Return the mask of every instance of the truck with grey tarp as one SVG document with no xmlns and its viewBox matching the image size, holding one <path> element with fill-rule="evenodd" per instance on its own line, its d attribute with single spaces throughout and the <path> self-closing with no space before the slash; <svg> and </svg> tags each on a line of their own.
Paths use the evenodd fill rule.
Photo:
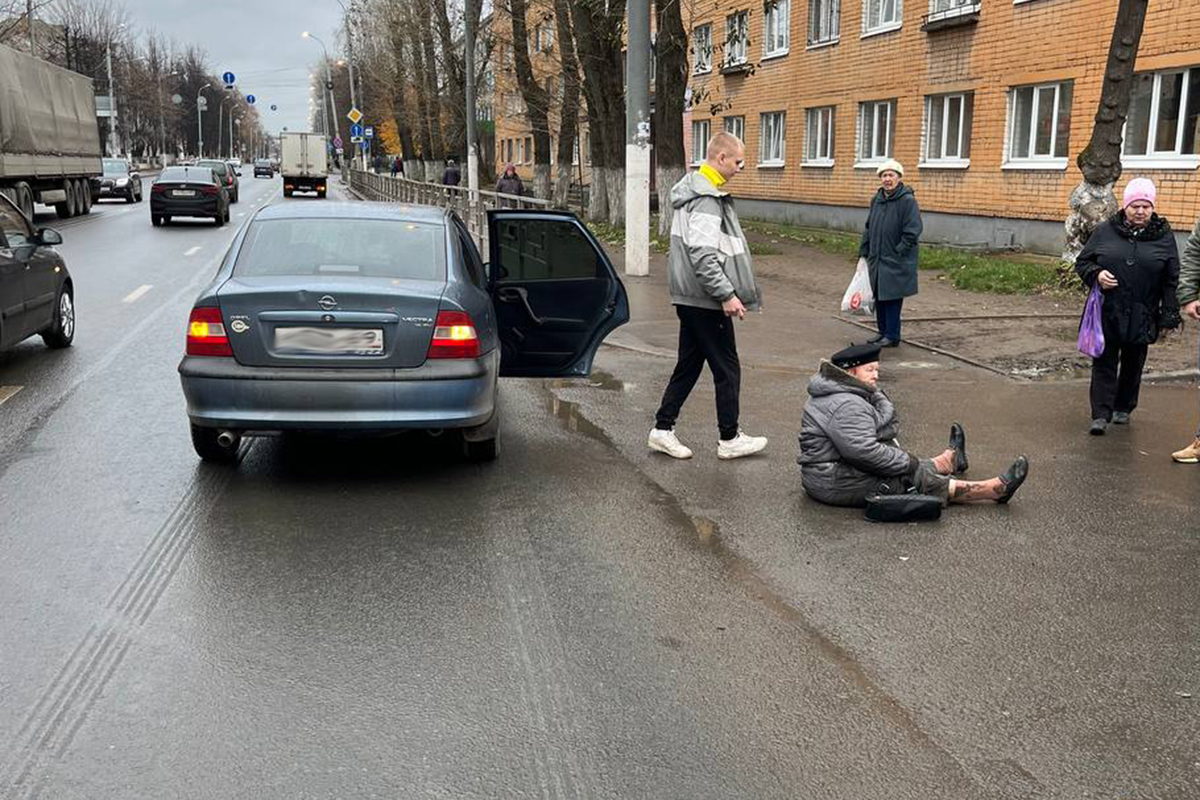
<svg viewBox="0 0 1200 800">
<path fill-rule="evenodd" d="M 35 202 L 54 206 L 59 217 L 67 218 L 91 211 L 93 179 L 102 174 L 102 157 L 92 79 L 0 44 L 0 190 L 32 219 Z"/>
</svg>

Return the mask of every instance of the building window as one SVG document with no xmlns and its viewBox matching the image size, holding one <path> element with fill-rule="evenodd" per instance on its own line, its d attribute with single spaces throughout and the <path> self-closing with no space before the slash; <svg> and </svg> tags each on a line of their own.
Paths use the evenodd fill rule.
<svg viewBox="0 0 1200 800">
<path fill-rule="evenodd" d="M 510 138 L 505 140 L 506 155 L 505 159 L 507 163 L 515 163 L 514 161 L 513 140 Z"/>
<path fill-rule="evenodd" d="M 809 13 L 808 46 L 814 46 L 834 43 L 839 40 L 840 32 L 840 10 L 841 0 L 809 0 Z"/>
<path fill-rule="evenodd" d="M 771 112 L 760 115 L 760 145 L 759 162 L 760 166 L 783 166 L 785 162 L 785 141 L 786 119 L 785 112 Z"/>
<path fill-rule="evenodd" d="M 864 0 L 863 23 L 863 34 L 868 35 L 895 30 L 901 27 L 902 19 L 902 0 Z"/>
<path fill-rule="evenodd" d="M 700 74 L 710 72 L 712 68 L 712 30 L 710 24 L 694 27 L 692 38 L 693 57 L 692 62 L 693 74 Z"/>
<path fill-rule="evenodd" d="M 575 166 L 579 165 L 580 161 L 580 142 L 577 135 L 573 142 L 572 149 L 572 165 Z"/>
<path fill-rule="evenodd" d="M 1125 128 L 1123 152 L 1124 156 L 1164 159 L 1180 158 L 1195 161 L 1200 153 L 1200 67 L 1135 75 L 1131 92 L 1130 107 Z"/>
<path fill-rule="evenodd" d="M 764 9 L 764 57 L 782 56 L 788 52 L 789 44 L 789 34 L 790 0 L 767 0 Z"/>
<path fill-rule="evenodd" d="M 815 166 L 832 166 L 834 162 L 834 130 L 835 108 L 831 106 L 806 109 L 806 132 L 802 163 Z"/>
<path fill-rule="evenodd" d="M 971 127 L 973 114 L 973 93 L 931 96 L 926 98 L 924 163 L 952 166 L 964 166 L 969 162 L 970 154 Z"/>
<path fill-rule="evenodd" d="M 583 152 L 584 164 L 590 166 L 591 162 L 591 147 L 590 132 L 584 134 L 584 143 Z"/>
<path fill-rule="evenodd" d="M 707 145 L 710 138 L 710 120 L 698 120 L 692 122 L 692 164 L 698 166 L 705 160 Z"/>
<path fill-rule="evenodd" d="M 892 157 L 892 144 L 895 122 L 895 100 L 869 102 L 860 104 L 859 127 L 859 163 L 876 163 Z"/>
<path fill-rule="evenodd" d="M 1011 90 L 1009 101 L 1009 137 L 1008 160 L 1010 164 L 1065 168 L 1069 149 L 1071 107 L 1073 82 L 1066 81 L 1034 86 L 1017 87 Z"/>
<path fill-rule="evenodd" d="M 930 0 L 930 20 L 941 19 L 979 11 L 981 4 L 981 0 Z"/>
<path fill-rule="evenodd" d="M 524 154 L 526 163 L 533 163 L 533 156 L 532 137 L 525 137 L 524 144 Z"/>
<path fill-rule="evenodd" d="M 726 116 L 724 119 L 724 131 L 736 137 L 744 143 L 745 137 L 745 116 Z"/>
<path fill-rule="evenodd" d="M 749 34 L 748 27 L 749 15 L 747 11 L 741 11 L 726 17 L 726 39 L 723 66 L 731 66 L 745 64 L 748 59 L 748 48 Z"/>
</svg>

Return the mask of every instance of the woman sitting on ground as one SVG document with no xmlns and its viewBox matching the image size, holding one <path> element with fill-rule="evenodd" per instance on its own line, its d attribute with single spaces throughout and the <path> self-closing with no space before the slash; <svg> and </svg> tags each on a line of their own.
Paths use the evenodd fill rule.
<svg viewBox="0 0 1200 800">
<path fill-rule="evenodd" d="M 913 487 L 919 493 L 939 497 L 943 503 L 1008 502 L 1027 477 L 1028 459 L 1020 455 L 1004 475 L 984 481 L 968 481 L 954 477 L 969 469 L 962 425 L 952 424 L 949 447 L 934 458 L 921 459 L 898 446 L 899 421 L 893 404 L 878 386 L 880 345 L 864 344 L 844 349 L 821 363 L 819 372 L 809 381 L 808 392 L 810 397 L 804 406 L 798 463 L 802 466 L 802 486 L 808 495 L 819 502 L 838 506 L 863 507 L 871 494 L 901 494 Z"/>
</svg>

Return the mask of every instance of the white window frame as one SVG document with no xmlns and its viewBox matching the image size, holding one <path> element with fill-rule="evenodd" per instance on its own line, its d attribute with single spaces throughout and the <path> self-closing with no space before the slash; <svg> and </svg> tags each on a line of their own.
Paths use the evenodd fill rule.
<svg viewBox="0 0 1200 800">
<path fill-rule="evenodd" d="M 862 31 L 861 38 L 879 35 L 901 29 L 903 21 L 903 0 L 863 0 L 862 21 Z M 880 22 L 872 28 L 870 25 L 870 9 L 873 4 L 880 5 Z M 883 5 L 888 2 L 894 2 L 893 8 L 894 18 L 887 21 L 882 21 Z"/>
<path fill-rule="evenodd" d="M 1004 152 L 1005 159 L 1002 169 L 1013 170 L 1066 170 L 1070 156 L 1056 157 L 1059 120 L 1058 114 L 1061 103 L 1061 87 L 1070 80 L 1062 80 L 1046 83 L 1021 85 L 1011 87 L 1008 93 L 1008 116 Z M 1033 89 L 1033 103 L 1030 116 L 1030 155 L 1026 157 L 1016 157 L 1011 154 L 1016 140 L 1017 108 L 1018 92 L 1025 89 Z M 1042 90 L 1052 87 L 1055 91 L 1054 98 L 1055 113 L 1051 127 L 1050 155 L 1036 155 L 1036 130 Z M 1072 106 L 1074 103 L 1074 92 L 1072 92 Z M 1071 109 L 1067 109 L 1067 115 L 1071 114 Z"/>
<path fill-rule="evenodd" d="M 711 136 L 711 119 L 692 120 L 692 154 L 691 165 L 697 167 L 701 165 L 705 158 L 707 144 Z"/>
<path fill-rule="evenodd" d="M 944 20 L 979 12 L 982 5 L 981 0 L 929 0 L 930 8 L 928 21 Z M 938 9 L 939 3 L 949 3 L 946 8 Z"/>
<path fill-rule="evenodd" d="M 833 167 L 835 162 L 836 128 L 836 106 L 819 106 L 805 109 L 805 139 L 801 162 L 802 166 L 815 167 Z M 812 155 L 812 146 L 814 142 L 812 137 L 814 118 L 816 122 L 816 141 L 823 142 L 828 156 Z M 818 145 L 817 152 L 822 148 Z"/>
<path fill-rule="evenodd" d="M 865 101 L 859 104 L 858 115 L 858 135 L 856 139 L 856 157 L 855 168 L 870 168 L 882 163 L 893 156 L 894 151 L 893 130 L 896 123 L 897 99 Z M 888 109 L 888 122 L 884 130 L 883 155 L 875 155 L 878 150 L 880 125 L 879 126 L 880 110 L 883 106 Z M 864 140 L 866 133 L 864 121 L 869 108 L 872 118 L 870 156 L 863 157 Z"/>
<path fill-rule="evenodd" d="M 971 135 L 965 128 L 968 104 L 973 105 L 973 92 L 960 92 L 925 96 L 925 128 L 922 140 L 921 158 L 917 167 L 952 169 L 967 169 L 970 165 L 970 159 L 961 157 L 965 145 L 969 144 Z M 950 157 L 944 156 L 947 151 L 951 101 L 957 98 L 960 102 L 958 124 L 958 134 L 957 151 L 960 156 Z M 934 100 L 942 100 L 941 140 L 939 149 L 940 155 L 934 158 L 929 158 L 929 142 L 933 129 L 932 119 Z"/>
<path fill-rule="evenodd" d="M 707 23 L 693 27 L 692 35 L 692 74 L 697 75 L 711 73 L 713 58 L 712 25 Z M 699 40 L 699 35 L 702 30 L 707 39 L 704 47 Z"/>
<path fill-rule="evenodd" d="M 735 136 L 744 143 L 745 139 L 745 119 L 744 115 L 734 115 L 723 117 L 723 130 Z"/>
<path fill-rule="evenodd" d="M 809 22 L 806 37 L 808 50 L 835 45 L 840 41 L 841 0 L 808 0 Z M 819 28 L 819 23 L 826 20 L 830 22 L 830 34 L 825 38 L 813 38 L 814 27 Z"/>
<path fill-rule="evenodd" d="M 580 141 L 578 135 L 574 139 L 572 147 L 572 166 L 578 166 L 580 162 Z"/>
<path fill-rule="evenodd" d="M 742 65 L 748 62 L 749 38 L 749 11 L 743 10 L 732 13 L 726 17 L 726 36 L 722 66 L 726 67 Z M 735 30 L 735 26 L 740 27 L 740 30 Z"/>
<path fill-rule="evenodd" d="M 760 114 L 759 151 L 759 159 L 758 168 L 779 168 L 786 165 L 786 111 L 764 112 Z M 768 152 L 773 143 L 767 137 L 768 118 L 778 118 L 778 123 L 771 123 L 779 134 L 777 155 L 768 158 Z"/>
<path fill-rule="evenodd" d="M 1191 72 L 1200 70 L 1200 66 L 1195 67 L 1167 69 L 1151 73 L 1154 79 L 1151 90 L 1150 123 L 1147 134 L 1147 152 L 1143 154 L 1128 154 L 1123 151 L 1127 140 L 1128 120 L 1123 130 L 1121 159 L 1123 164 L 1149 169 L 1195 169 L 1200 166 L 1200 154 L 1186 154 L 1182 152 L 1184 131 L 1188 104 L 1191 100 L 1190 93 Z M 1163 76 L 1182 74 L 1182 92 L 1180 96 L 1180 116 L 1176 138 L 1176 144 L 1173 151 L 1161 151 L 1153 149 L 1157 136 L 1161 98 L 1161 87 Z M 1137 73 L 1135 78 L 1148 73 Z"/>
<path fill-rule="evenodd" d="M 790 0 L 775 0 L 775 5 L 769 9 L 764 9 L 763 38 L 763 59 L 778 58 L 788 54 L 790 43 Z"/>
</svg>

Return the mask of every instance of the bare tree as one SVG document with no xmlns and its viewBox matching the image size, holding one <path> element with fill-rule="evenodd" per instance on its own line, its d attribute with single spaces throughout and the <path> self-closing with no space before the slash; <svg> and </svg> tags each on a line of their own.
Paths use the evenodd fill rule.
<svg viewBox="0 0 1200 800">
<path fill-rule="evenodd" d="M 592 164 L 592 178 L 588 214 L 591 219 L 606 219 L 613 224 L 623 224 L 625 188 L 624 174 L 625 118 L 623 74 L 624 0 L 571 0 L 572 23 L 576 34 L 576 46 L 584 77 L 583 88 L 587 102 Z"/>
<path fill-rule="evenodd" d="M 554 13 L 556 22 L 563 90 L 559 112 L 559 122 L 557 156 L 557 171 L 553 187 L 553 202 L 556 207 L 567 208 L 572 178 L 572 168 L 574 160 L 580 149 L 578 124 L 581 84 L 574 40 L 574 32 L 570 19 L 570 10 L 568 0 L 554 0 Z"/>
<path fill-rule="evenodd" d="M 1091 234 L 1100 223 L 1119 209 L 1112 189 L 1122 173 L 1121 155 L 1124 127 L 1129 109 L 1135 64 L 1147 12 L 1149 0 L 1120 0 L 1110 44 L 1101 95 L 1090 142 L 1077 158 L 1077 163 L 1084 176 L 1072 193 L 1069 202 L 1071 213 L 1066 221 L 1066 244 L 1063 260 L 1072 264 Z"/>
<path fill-rule="evenodd" d="M 531 128 L 534 148 L 534 183 L 533 194 L 537 197 L 550 198 L 550 140 L 548 112 L 549 98 L 547 91 L 538 81 L 534 74 L 528 46 L 529 40 L 527 21 L 528 6 L 525 0 L 510 0 L 509 7 L 515 70 L 518 86 L 525 104 L 527 119 Z"/>
<path fill-rule="evenodd" d="M 659 201 L 659 235 L 669 235 L 671 225 L 670 198 L 671 188 L 686 174 L 686 156 L 683 137 L 683 118 L 688 60 L 688 44 L 681 13 L 681 0 L 656 0 L 656 75 L 654 125 L 654 142 L 656 161 L 656 185 Z"/>
</svg>

